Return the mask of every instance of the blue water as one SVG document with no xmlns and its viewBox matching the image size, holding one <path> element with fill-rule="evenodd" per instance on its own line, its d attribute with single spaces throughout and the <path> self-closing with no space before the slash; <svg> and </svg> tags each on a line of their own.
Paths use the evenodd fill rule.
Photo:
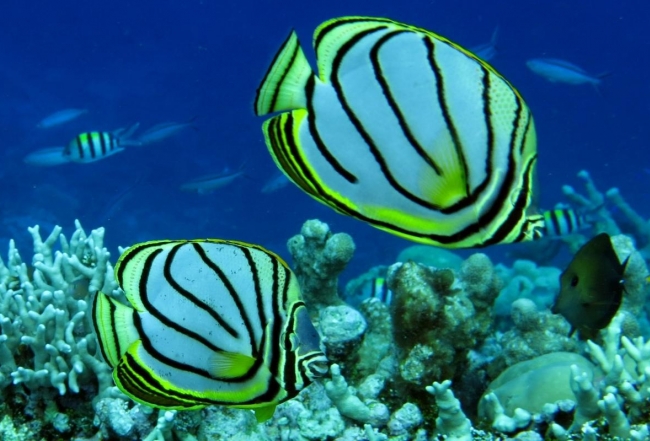
<svg viewBox="0 0 650 441">
<path fill-rule="evenodd" d="M 259 190 L 276 171 L 259 130 L 262 120 L 251 111 L 255 90 L 274 54 L 292 27 L 307 46 L 318 23 L 336 16 L 358 14 L 384 16 L 430 29 L 469 47 L 488 41 L 496 25 L 500 27 L 497 56 L 492 63 L 523 93 L 535 116 L 539 141 L 540 204 L 547 208 L 563 200 L 560 187 L 568 183 L 582 189 L 575 173 L 587 168 L 603 190 L 615 186 L 644 217 L 650 217 L 650 157 L 649 148 L 650 87 L 648 69 L 650 6 L 642 2 L 540 2 L 432 1 L 410 2 L 351 0 L 333 2 L 178 0 L 100 2 L 96 1 L 42 1 L 4 2 L 0 18 L 0 250 L 4 250 L 9 237 L 17 239 L 26 257 L 31 251 L 26 227 L 39 222 L 46 230 L 59 223 L 69 234 L 77 217 L 87 229 L 105 225 L 110 250 L 148 239 L 209 237 L 233 238 L 262 244 L 286 256 L 286 240 L 298 231 L 304 220 L 315 217 L 328 222 L 333 230 L 351 233 L 359 247 L 348 276 L 375 264 L 388 264 L 408 242 L 331 211 L 292 186 L 268 195 Z M 66 144 L 80 131 L 117 129 L 139 121 L 143 128 L 165 121 L 183 121 L 196 116 L 196 128 L 159 144 L 133 149 L 96 163 L 37 168 L 24 165 L 22 158 L 35 149 Z M 599 94 L 591 87 L 553 84 L 529 72 L 524 61 L 537 56 L 567 59 L 594 73 L 609 71 Z M 208 196 L 179 192 L 179 184 L 198 176 L 244 165 L 247 177 Z M 52 112 L 69 107 L 88 108 L 90 113 L 68 124 L 47 130 L 37 130 L 34 125 Z M 487 253 L 500 253 L 498 246 Z"/>
</svg>

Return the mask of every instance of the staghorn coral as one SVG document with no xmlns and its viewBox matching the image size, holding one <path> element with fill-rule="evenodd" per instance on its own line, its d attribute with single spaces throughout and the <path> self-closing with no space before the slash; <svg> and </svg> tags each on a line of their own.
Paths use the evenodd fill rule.
<svg viewBox="0 0 650 441">
<path fill-rule="evenodd" d="M 583 182 L 586 195 L 579 194 L 572 186 L 566 185 L 562 187 L 562 191 L 572 204 L 582 211 L 589 213 L 593 226 L 594 233 L 606 232 L 612 236 L 623 233 L 632 236 L 636 246 L 647 261 L 650 257 L 650 220 L 643 219 L 624 199 L 617 188 L 612 188 L 603 193 L 598 189 L 590 175 L 586 170 L 582 170 L 577 175 Z M 570 241 L 570 245 L 574 253 L 585 240 Z M 615 207 L 622 215 L 617 218 L 607 205 Z"/>
<path fill-rule="evenodd" d="M 118 287 L 113 279 L 112 268 L 108 260 L 110 255 L 103 245 L 104 229 L 93 230 L 88 237 L 77 221 L 76 230 L 68 241 L 57 226 L 45 240 L 41 238 L 38 226 L 29 229 L 34 242 L 34 256 L 30 266 L 23 262 L 13 242 L 10 243 L 7 265 L 0 261 L 0 323 L 2 330 L 0 341 L 0 359 L 2 363 L 0 382 L 2 386 L 24 384 L 32 390 L 54 387 L 60 396 L 70 392 L 79 393 L 83 386 L 97 382 L 98 393 L 104 393 L 112 384 L 109 368 L 98 356 L 99 352 L 89 319 L 89 295 L 99 289 L 111 293 Z M 61 251 L 53 251 L 58 241 Z"/>
</svg>

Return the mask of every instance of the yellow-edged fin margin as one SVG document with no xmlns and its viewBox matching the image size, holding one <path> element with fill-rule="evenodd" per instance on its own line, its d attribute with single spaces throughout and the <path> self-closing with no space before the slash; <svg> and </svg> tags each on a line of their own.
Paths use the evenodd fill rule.
<svg viewBox="0 0 650 441">
<path fill-rule="evenodd" d="M 148 257 L 152 254 L 160 251 L 167 245 L 173 245 L 179 243 L 178 241 L 164 240 L 145 242 L 128 248 L 119 258 L 114 270 L 116 280 L 125 293 L 127 299 L 134 309 L 140 312 L 147 311 L 140 296 L 141 290 L 140 285 L 142 281 L 143 274 L 148 273 L 149 269 L 146 265 Z"/>
<path fill-rule="evenodd" d="M 139 336 L 133 322 L 133 317 L 134 311 L 131 307 L 124 305 L 109 297 L 102 292 L 98 292 L 94 300 L 93 307 L 93 322 L 97 336 L 100 349 L 105 360 L 111 367 L 115 367 L 118 363 L 123 353 Z"/>
<path fill-rule="evenodd" d="M 321 202 L 318 189 L 311 182 L 315 175 L 310 169 L 300 145 L 299 130 L 302 124 L 306 122 L 308 112 L 304 109 L 298 109 L 291 112 L 279 114 L 263 123 L 263 132 L 272 157 L 279 169 L 293 182 L 310 195 Z"/>
<path fill-rule="evenodd" d="M 280 111 L 288 111 L 301 108 L 306 108 L 307 102 L 305 90 L 307 82 L 314 74 L 301 47 L 296 32 L 292 31 L 279 50 L 257 91 L 255 102 L 255 113 L 259 116 Z"/>
<path fill-rule="evenodd" d="M 324 81 L 330 77 L 331 73 L 329 68 L 332 64 L 335 52 L 349 40 L 349 35 L 354 34 L 383 25 L 392 29 L 409 31 L 419 33 L 449 45 L 480 63 L 481 65 L 507 82 L 519 98 L 523 100 L 516 89 L 492 66 L 468 50 L 441 35 L 426 29 L 385 18 L 360 16 L 347 16 L 328 20 L 319 25 L 315 31 L 313 39 L 317 55 L 319 78 Z M 333 38 L 334 42 L 326 41 Z"/>
<path fill-rule="evenodd" d="M 253 401 L 262 396 L 271 382 L 276 382 L 266 366 L 262 366 L 257 370 L 256 380 L 246 388 L 241 388 L 230 391 L 207 391 L 203 393 L 178 387 L 170 381 L 159 376 L 143 362 L 141 352 L 146 351 L 140 339 L 131 345 L 121 359 L 113 373 L 113 377 L 117 385 L 130 397 L 140 403 L 167 409 L 195 409 L 210 405 L 228 405 L 236 407 L 253 409 L 268 406 L 270 403 L 257 403 Z M 142 394 L 151 397 L 149 400 L 143 399 Z"/>
</svg>

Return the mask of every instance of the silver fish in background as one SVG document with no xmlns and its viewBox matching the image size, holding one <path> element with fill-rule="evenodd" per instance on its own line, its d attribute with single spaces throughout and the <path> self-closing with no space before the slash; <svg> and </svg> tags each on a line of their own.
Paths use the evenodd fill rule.
<svg viewBox="0 0 650 441">
<path fill-rule="evenodd" d="M 37 150 L 27 155 L 23 160 L 28 165 L 40 167 L 49 167 L 69 163 L 70 159 L 64 155 L 65 147 L 50 147 Z"/>
<path fill-rule="evenodd" d="M 499 27 L 497 26 L 494 30 L 491 37 L 490 41 L 486 43 L 472 47 L 470 51 L 480 58 L 485 61 L 489 61 L 495 57 L 498 53 L 497 46 L 498 32 L 499 34 Z"/>
<path fill-rule="evenodd" d="M 68 109 L 60 110 L 46 117 L 40 121 L 36 126 L 41 129 L 46 129 L 66 123 L 71 121 L 89 112 L 85 109 L 70 108 Z"/>
<path fill-rule="evenodd" d="M 272 193 L 284 188 L 288 185 L 290 181 L 288 177 L 284 173 L 280 173 L 271 177 L 264 185 L 261 190 L 262 193 L 267 194 Z"/>
<path fill-rule="evenodd" d="M 527 61 L 526 64 L 529 69 L 536 74 L 546 79 L 551 82 L 555 82 L 575 85 L 590 84 L 595 87 L 599 86 L 605 76 L 609 75 L 609 71 L 598 75 L 591 75 L 578 66 L 570 62 L 558 59 L 546 58 L 536 58 Z"/>
<path fill-rule="evenodd" d="M 177 122 L 166 122 L 155 125 L 147 130 L 137 138 L 143 145 L 159 142 L 175 135 L 188 128 L 196 128 L 194 124 L 195 117 L 188 121 L 179 123 Z"/>
<path fill-rule="evenodd" d="M 130 127 L 118 129 L 113 132 L 101 132 L 95 131 L 82 133 L 76 136 L 66 147 L 63 152 L 63 156 L 70 161 L 78 163 L 91 163 L 108 157 L 123 151 L 125 147 L 141 145 L 139 141 L 129 139 L 139 126 L 139 122 Z"/>
<path fill-rule="evenodd" d="M 240 167 L 239 169 L 234 171 L 227 169 L 219 173 L 206 175 L 200 177 L 182 184 L 180 188 L 182 191 L 195 192 L 199 194 L 209 194 L 217 190 L 230 184 L 237 179 L 244 176 L 244 170 Z"/>
</svg>

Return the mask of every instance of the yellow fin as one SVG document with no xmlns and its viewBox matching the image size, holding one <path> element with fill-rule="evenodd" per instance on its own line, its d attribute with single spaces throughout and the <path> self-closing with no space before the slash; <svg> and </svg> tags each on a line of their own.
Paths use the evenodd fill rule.
<svg viewBox="0 0 650 441">
<path fill-rule="evenodd" d="M 93 304 L 93 312 L 92 317 L 98 340 L 101 351 L 105 360 L 111 367 L 115 367 L 121 357 L 132 343 L 139 338 L 137 331 L 133 322 L 134 309 L 117 301 L 100 291 L 96 295 Z"/>
<path fill-rule="evenodd" d="M 209 361 L 210 371 L 214 378 L 234 378 L 242 376 L 247 373 L 255 362 L 255 359 L 247 355 L 233 352 L 223 352 L 214 352 Z"/>
<path fill-rule="evenodd" d="M 273 62 L 258 89 L 254 106 L 256 114 L 260 116 L 279 111 L 285 111 L 306 108 L 307 102 L 305 89 L 307 82 L 314 74 L 302 50 L 296 34 L 293 30 L 280 48 Z"/>
<path fill-rule="evenodd" d="M 253 410 L 255 414 L 258 423 L 264 422 L 270 419 L 273 415 L 276 408 L 277 404 L 272 404 L 262 407 L 254 408 Z"/>
</svg>

